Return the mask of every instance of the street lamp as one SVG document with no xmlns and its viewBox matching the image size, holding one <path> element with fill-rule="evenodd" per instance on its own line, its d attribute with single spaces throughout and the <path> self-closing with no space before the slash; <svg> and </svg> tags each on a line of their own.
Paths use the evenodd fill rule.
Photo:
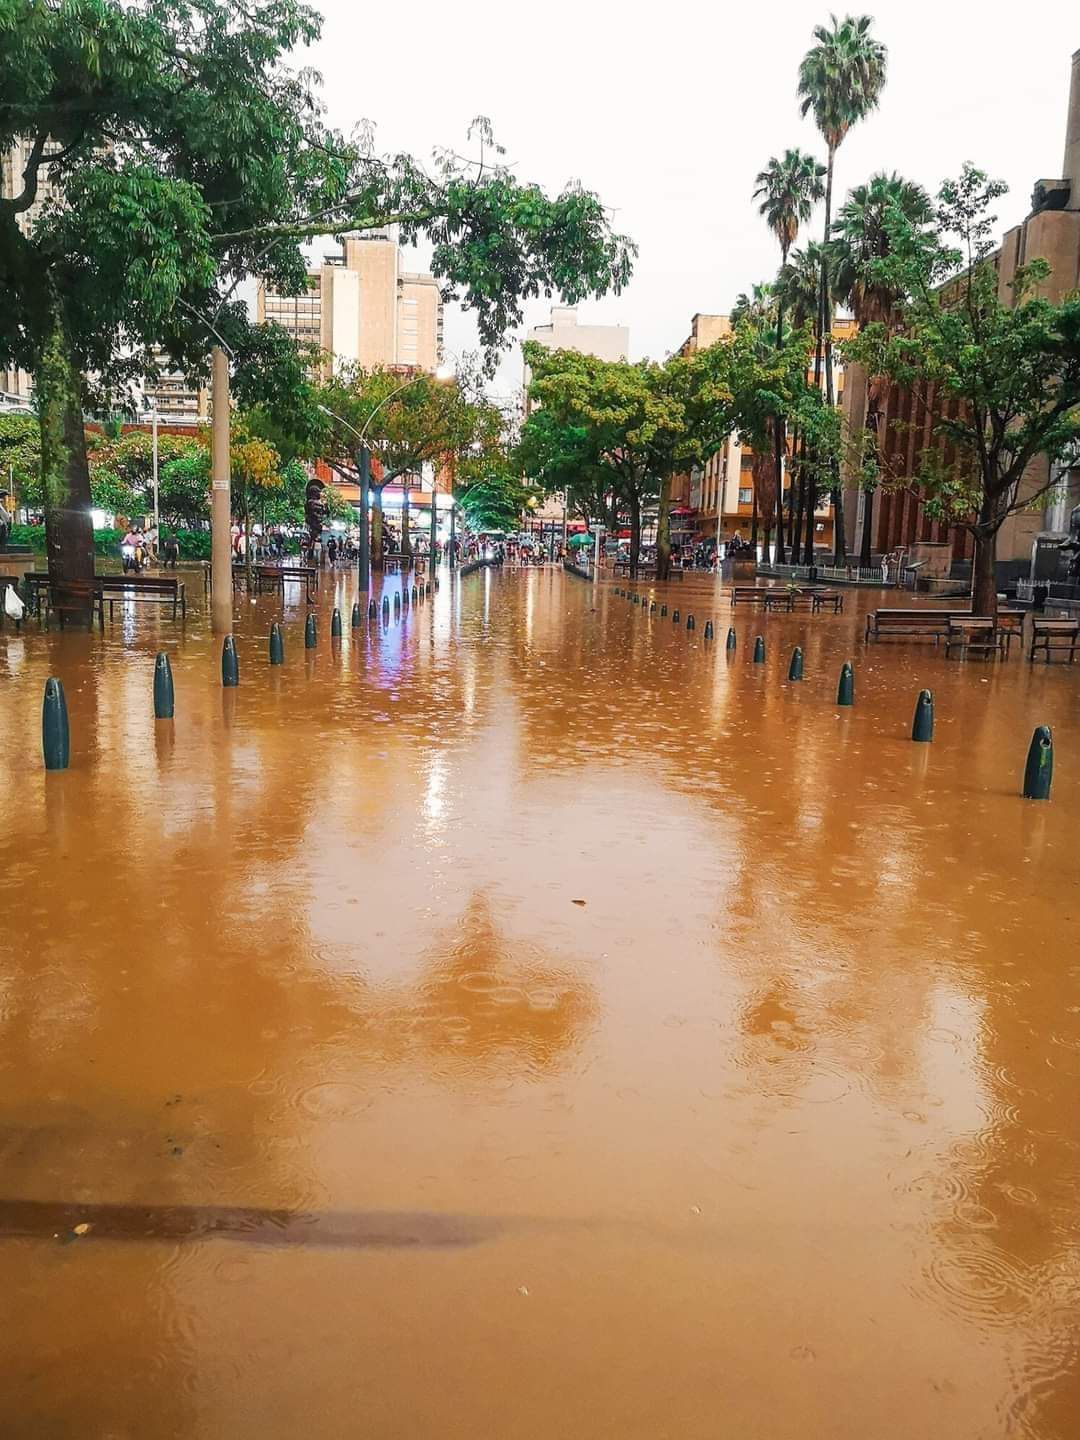
<svg viewBox="0 0 1080 1440">
<path fill-rule="evenodd" d="M 362 592 L 370 588 L 370 537 L 369 516 L 370 494 L 370 460 L 371 450 L 366 438 L 368 429 L 377 414 L 387 403 L 412 385 L 429 378 L 426 371 L 412 377 L 390 392 L 376 405 L 360 430 L 324 405 L 318 405 L 319 410 L 349 431 L 358 439 L 357 467 L 360 477 L 361 503 L 361 529 L 359 552 L 359 585 Z M 434 513 L 434 482 L 433 478 L 432 504 Z"/>
<path fill-rule="evenodd" d="M 159 506 L 159 458 L 158 429 L 159 415 L 157 401 L 153 400 L 150 410 L 143 412 L 151 417 L 152 425 L 152 475 L 153 497 L 153 525 L 156 532 L 160 527 Z"/>
</svg>

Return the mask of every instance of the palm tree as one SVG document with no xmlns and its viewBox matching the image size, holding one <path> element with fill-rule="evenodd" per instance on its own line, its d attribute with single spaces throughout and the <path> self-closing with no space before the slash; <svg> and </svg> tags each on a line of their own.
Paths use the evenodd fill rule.
<svg viewBox="0 0 1080 1440">
<path fill-rule="evenodd" d="M 822 196 L 825 168 L 813 157 L 797 149 L 787 149 L 781 158 L 771 157 L 766 168 L 757 175 L 753 196 L 760 199 L 759 211 L 777 239 L 781 249 L 781 270 L 787 265 L 789 253 L 797 238 L 800 226 L 809 220 L 813 206 Z M 783 493 L 783 460 L 785 445 L 783 417 L 779 416 L 773 429 L 774 437 L 776 477 L 777 529 L 776 561 L 784 564 Z M 776 345 L 779 349 L 783 342 L 783 298 L 777 293 Z"/>
<path fill-rule="evenodd" d="M 885 82 L 888 50 L 870 34 L 871 16 L 846 17 L 840 22 L 833 14 L 830 27 L 816 26 L 813 33 L 816 42 L 804 57 L 799 70 L 798 88 L 803 116 L 811 111 L 827 146 L 825 221 L 817 339 L 815 349 L 815 383 L 819 385 L 824 351 L 827 403 L 834 404 L 828 269 L 835 154 L 852 127 L 877 106 Z M 846 554 L 844 533 L 842 495 L 838 483 L 832 487 L 834 510 L 834 561 L 842 565 Z"/>
<path fill-rule="evenodd" d="M 891 250 L 890 214 L 901 216 L 918 231 L 931 223 L 934 215 L 931 199 L 922 187 L 893 173 L 878 172 L 866 184 L 852 188 L 834 223 L 835 287 L 861 327 L 876 321 L 891 327 L 900 295 L 881 281 L 873 264 L 887 257 Z M 858 435 L 860 446 L 865 442 L 877 457 L 880 385 L 876 377 L 870 377 L 862 416 L 852 417 L 851 435 Z M 859 564 L 870 566 L 874 490 L 868 486 L 864 490 L 864 505 Z"/>
</svg>

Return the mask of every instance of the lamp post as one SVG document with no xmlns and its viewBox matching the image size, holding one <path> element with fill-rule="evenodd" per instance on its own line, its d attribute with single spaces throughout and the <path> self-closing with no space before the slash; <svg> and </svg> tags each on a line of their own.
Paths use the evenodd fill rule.
<svg viewBox="0 0 1080 1440">
<path fill-rule="evenodd" d="M 356 437 L 359 443 L 356 459 L 358 473 L 360 478 L 360 510 L 361 514 L 358 576 L 360 590 L 365 592 L 370 589 L 370 570 L 371 566 L 369 513 L 370 509 L 370 469 L 371 449 L 366 437 L 369 426 L 379 411 L 392 399 L 415 383 L 428 378 L 427 373 L 423 372 L 414 376 L 387 394 L 375 407 L 360 430 L 324 405 L 317 406 L 321 411 Z"/>
</svg>

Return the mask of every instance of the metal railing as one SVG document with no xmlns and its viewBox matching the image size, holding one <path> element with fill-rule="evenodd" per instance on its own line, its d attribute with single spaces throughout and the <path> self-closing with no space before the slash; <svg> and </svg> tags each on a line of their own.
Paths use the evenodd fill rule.
<svg viewBox="0 0 1080 1440">
<path fill-rule="evenodd" d="M 820 565 L 813 567 L 818 579 L 868 584 L 881 586 L 895 582 L 886 581 L 882 567 L 840 566 Z M 811 567 L 805 565 L 773 564 L 760 564 L 758 568 L 759 574 L 794 580 L 809 580 L 811 576 Z"/>
</svg>

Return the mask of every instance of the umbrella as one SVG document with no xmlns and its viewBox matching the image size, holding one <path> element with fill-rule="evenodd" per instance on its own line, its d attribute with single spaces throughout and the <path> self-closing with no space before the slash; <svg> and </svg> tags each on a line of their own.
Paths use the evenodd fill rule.
<svg viewBox="0 0 1080 1440">
<path fill-rule="evenodd" d="M 594 543 L 594 538 L 592 535 L 579 533 L 571 536 L 567 542 L 569 546 L 574 547 L 592 546 Z"/>
</svg>

